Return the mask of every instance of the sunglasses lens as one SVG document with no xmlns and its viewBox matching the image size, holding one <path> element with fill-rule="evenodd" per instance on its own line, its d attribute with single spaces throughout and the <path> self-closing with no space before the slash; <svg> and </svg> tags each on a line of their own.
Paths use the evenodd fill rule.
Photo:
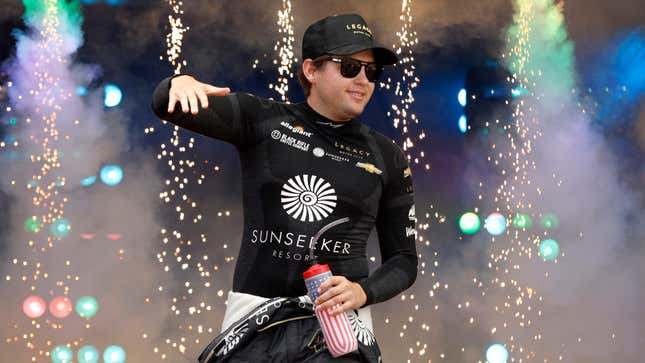
<svg viewBox="0 0 645 363">
<path fill-rule="evenodd" d="M 382 72 L 382 66 L 375 64 L 371 64 L 365 67 L 366 77 L 370 82 L 375 82 L 379 77 Z"/>
<path fill-rule="evenodd" d="M 362 67 L 360 63 L 354 60 L 350 59 L 343 59 L 341 63 L 341 74 L 343 77 L 350 78 L 357 76 L 360 71 Z"/>
<path fill-rule="evenodd" d="M 362 69 L 363 65 L 360 61 L 354 59 L 348 58 L 343 58 L 340 61 L 340 71 L 342 76 L 348 78 L 353 78 L 357 76 Z M 374 63 L 370 63 L 365 65 L 365 71 L 366 77 L 370 82 L 374 83 L 378 79 L 382 72 L 383 68 L 381 65 Z"/>
</svg>

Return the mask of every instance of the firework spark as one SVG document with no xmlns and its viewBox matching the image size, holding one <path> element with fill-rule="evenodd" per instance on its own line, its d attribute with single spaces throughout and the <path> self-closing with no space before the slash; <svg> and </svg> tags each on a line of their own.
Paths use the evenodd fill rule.
<svg viewBox="0 0 645 363">
<path fill-rule="evenodd" d="M 178 126 L 172 125 L 172 131 L 169 142 L 161 144 L 157 159 L 167 166 L 168 175 L 164 184 L 166 188 L 158 196 L 175 214 L 178 221 L 171 227 L 161 228 L 162 248 L 157 254 L 157 260 L 165 273 L 174 272 L 165 285 L 162 281 L 156 289 L 159 299 L 164 300 L 174 325 L 173 335 L 162 339 L 164 347 L 154 346 L 153 351 L 163 359 L 175 360 L 175 354 L 184 354 L 191 349 L 200 349 L 202 334 L 211 337 L 217 329 L 204 323 L 204 314 L 213 313 L 215 304 L 222 303 L 223 291 L 211 292 L 215 285 L 213 273 L 219 268 L 207 255 L 193 256 L 193 253 L 199 254 L 202 246 L 207 242 L 207 236 L 203 224 L 205 213 L 195 198 L 188 194 L 187 189 L 191 186 L 202 185 L 206 180 L 206 176 L 199 169 L 204 165 L 209 165 L 208 159 L 197 163 L 190 156 L 196 146 L 195 138 L 185 136 Z M 176 0 L 167 0 L 172 13 L 167 17 L 170 31 L 166 36 L 167 50 L 166 59 L 174 69 L 174 74 L 179 74 L 188 63 L 186 59 L 181 57 L 184 36 L 191 28 L 184 25 L 182 20 L 184 2 Z M 144 129 L 145 134 L 155 133 L 154 125 Z M 175 279 L 184 277 L 183 283 L 177 288 Z M 153 334 L 143 331 L 141 337 L 145 340 Z M 153 302 L 153 297 L 147 297 L 145 302 L 149 304 Z M 226 211 L 217 215 L 230 216 L 230 212 Z M 219 171 L 219 166 L 215 165 L 212 171 Z M 216 302 L 208 300 L 215 297 L 220 300 Z M 168 125 L 167 121 L 162 121 L 163 125 Z"/>
<path fill-rule="evenodd" d="M 414 94 L 414 89 L 418 87 L 420 80 L 415 74 L 416 70 L 413 47 L 418 44 L 417 32 L 413 29 L 412 0 L 402 0 L 400 19 L 402 24 L 401 28 L 396 34 L 399 40 L 393 47 L 400 60 L 396 67 L 400 67 L 402 72 L 401 79 L 394 84 L 390 77 L 386 82 L 380 82 L 380 87 L 388 90 L 392 89 L 398 100 L 391 105 L 391 111 L 387 112 L 388 117 L 392 117 L 394 127 L 401 130 L 403 138 L 403 147 L 409 162 L 416 164 L 422 164 L 425 171 L 430 169 L 429 163 L 424 162 L 425 153 L 420 144 L 426 137 L 426 132 L 421 128 L 419 119 L 411 108 L 415 101 Z"/>
</svg>

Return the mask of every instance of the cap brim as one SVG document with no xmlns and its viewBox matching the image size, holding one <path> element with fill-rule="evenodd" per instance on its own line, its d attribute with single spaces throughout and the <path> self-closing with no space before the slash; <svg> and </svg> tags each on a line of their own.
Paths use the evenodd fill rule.
<svg viewBox="0 0 645 363">
<path fill-rule="evenodd" d="M 395 53 L 388 49 L 384 47 L 378 46 L 370 46 L 354 44 L 350 44 L 329 50 L 328 53 L 338 55 L 349 55 L 370 49 L 373 51 L 375 62 L 384 65 L 391 65 L 397 63 L 399 60 Z"/>
</svg>

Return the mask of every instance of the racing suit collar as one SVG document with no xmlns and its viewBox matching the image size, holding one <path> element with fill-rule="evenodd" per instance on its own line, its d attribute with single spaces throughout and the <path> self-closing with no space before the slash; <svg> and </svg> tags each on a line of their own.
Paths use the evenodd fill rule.
<svg viewBox="0 0 645 363">
<path fill-rule="evenodd" d="M 353 125 L 357 123 L 356 119 L 352 119 L 348 121 L 337 121 L 329 119 L 315 111 L 306 101 L 301 103 L 297 104 L 307 115 L 312 117 L 311 119 L 315 121 L 318 124 L 329 127 L 334 128 L 341 128 L 345 129 L 350 127 L 347 126 Z"/>
</svg>

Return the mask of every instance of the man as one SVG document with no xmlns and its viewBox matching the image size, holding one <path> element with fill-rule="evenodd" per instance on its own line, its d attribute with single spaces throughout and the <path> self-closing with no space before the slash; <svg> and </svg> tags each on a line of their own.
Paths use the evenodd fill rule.
<svg viewBox="0 0 645 363">
<path fill-rule="evenodd" d="M 360 15 L 344 14 L 325 18 L 309 26 L 304 35 L 299 79 L 308 101 L 298 104 L 285 104 L 202 83 L 187 74 L 164 79 L 155 89 L 152 108 L 157 116 L 182 127 L 235 145 L 241 158 L 243 191 L 244 231 L 221 333 L 200 356 L 200 362 L 275 361 L 338 362 L 380 361 L 380 354 L 372 333 L 369 305 L 388 300 L 412 285 L 417 275 L 416 237 L 412 179 L 404 154 L 391 140 L 357 120 L 371 97 L 383 66 L 399 61 L 392 51 L 374 45 L 370 29 Z M 329 355 L 306 293 L 302 275 L 314 259 L 329 265 L 334 276 L 320 286 L 322 294 L 315 304 L 336 314 L 347 313 L 359 342 L 359 351 L 334 359 Z M 369 276 L 365 244 L 374 225 L 377 229 L 383 264 Z M 325 227 L 330 228 L 319 238 L 313 237 Z M 349 221 L 335 225 L 346 217 Z"/>
</svg>

